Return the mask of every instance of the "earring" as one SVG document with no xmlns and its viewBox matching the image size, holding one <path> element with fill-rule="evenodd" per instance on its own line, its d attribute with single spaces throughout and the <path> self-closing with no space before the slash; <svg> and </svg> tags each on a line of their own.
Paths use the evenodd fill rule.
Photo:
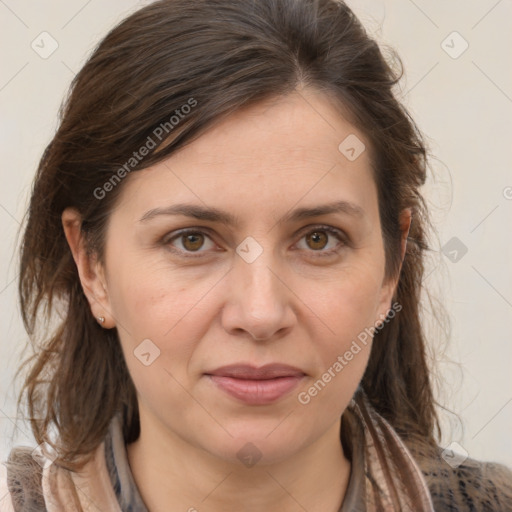
<svg viewBox="0 0 512 512">
<path fill-rule="evenodd" d="M 98 322 L 102 325 L 105 322 L 105 318 L 103 317 L 97 317 Z"/>
</svg>

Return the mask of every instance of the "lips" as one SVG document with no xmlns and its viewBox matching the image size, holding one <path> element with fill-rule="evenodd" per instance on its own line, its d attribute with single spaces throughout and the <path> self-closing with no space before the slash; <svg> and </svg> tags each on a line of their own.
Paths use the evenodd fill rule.
<svg viewBox="0 0 512 512">
<path fill-rule="evenodd" d="M 304 372 L 292 366 L 281 364 L 268 364 L 258 368 L 249 365 L 239 364 L 235 364 L 222 367 L 207 373 L 207 374 L 240 379 L 263 380 L 285 377 L 296 376 L 303 376 Z"/>
<path fill-rule="evenodd" d="M 251 405 L 265 405 L 276 401 L 290 392 L 305 377 L 305 373 L 296 367 L 280 364 L 270 364 L 260 367 L 255 367 L 243 364 L 235 364 L 216 369 L 205 374 L 220 390 L 237 399 Z"/>
</svg>

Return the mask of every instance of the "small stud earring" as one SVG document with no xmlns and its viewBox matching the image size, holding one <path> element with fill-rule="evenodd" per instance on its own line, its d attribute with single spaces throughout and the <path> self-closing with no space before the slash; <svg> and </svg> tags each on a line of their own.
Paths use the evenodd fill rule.
<svg viewBox="0 0 512 512">
<path fill-rule="evenodd" d="M 98 322 L 101 324 L 103 324 L 105 322 L 105 318 L 103 317 L 97 317 Z"/>
</svg>

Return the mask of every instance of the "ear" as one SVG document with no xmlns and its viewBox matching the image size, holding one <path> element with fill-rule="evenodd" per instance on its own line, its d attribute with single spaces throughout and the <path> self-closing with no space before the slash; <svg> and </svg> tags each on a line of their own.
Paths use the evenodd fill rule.
<svg viewBox="0 0 512 512">
<path fill-rule="evenodd" d="M 412 212 L 411 208 L 406 208 L 401 212 L 399 222 L 401 234 L 401 242 L 400 246 L 401 250 L 400 261 L 400 265 L 397 274 L 391 278 L 386 279 L 382 287 L 381 300 L 379 306 L 379 317 L 376 321 L 381 321 L 386 317 L 391 306 L 391 302 L 395 293 L 398 283 L 403 262 L 406 254 L 407 242 L 412 220 Z"/>
<path fill-rule="evenodd" d="M 90 306 L 92 314 L 102 327 L 111 328 L 115 326 L 115 322 L 111 310 L 108 294 L 104 268 L 98 261 L 96 255 L 91 255 L 87 254 L 85 242 L 81 227 L 81 217 L 78 211 L 73 208 L 67 208 L 63 211 L 61 219 L 66 238 L 76 264 L 81 284 Z M 99 320 L 104 317 L 104 321 Z"/>
</svg>

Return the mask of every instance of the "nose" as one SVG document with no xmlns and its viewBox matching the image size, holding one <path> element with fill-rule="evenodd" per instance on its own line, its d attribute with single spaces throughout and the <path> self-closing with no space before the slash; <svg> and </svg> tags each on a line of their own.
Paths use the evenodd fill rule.
<svg viewBox="0 0 512 512">
<path fill-rule="evenodd" d="M 234 266 L 228 274 L 228 280 L 226 284 L 226 299 L 222 314 L 222 323 L 225 330 L 232 335 L 246 334 L 251 338 L 258 341 L 270 340 L 289 332 L 296 320 L 294 304 L 294 295 L 286 281 L 286 277 L 283 268 L 272 255 L 270 250 L 264 250 L 255 260 L 249 263 L 242 258 L 237 256 L 234 262 Z"/>
</svg>

